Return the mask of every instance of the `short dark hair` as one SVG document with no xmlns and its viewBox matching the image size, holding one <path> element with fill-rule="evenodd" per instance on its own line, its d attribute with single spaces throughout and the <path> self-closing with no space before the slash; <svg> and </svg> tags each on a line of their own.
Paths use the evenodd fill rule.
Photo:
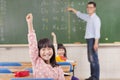
<svg viewBox="0 0 120 80">
<path fill-rule="evenodd" d="M 93 4 L 94 7 L 96 7 L 96 3 L 92 1 L 90 1 L 90 3 L 89 1 L 87 5 L 92 4 Z"/>
<path fill-rule="evenodd" d="M 67 52 L 65 46 L 62 44 L 58 44 L 58 49 L 64 49 L 65 53 L 64 52 L 64 57 L 68 58 L 67 57 Z"/>
<path fill-rule="evenodd" d="M 57 62 L 56 64 L 55 54 L 55 50 L 53 44 L 51 40 L 47 38 L 42 38 L 44 39 L 40 39 L 38 42 L 38 56 L 41 57 L 40 54 L 40 50 L 43 48 L 47 47 L 52 48 L 53 52 L 53 56 L 51 57 L 50 62 L 51 66 L 54 67 L 58 66 Z"/>
</svg>

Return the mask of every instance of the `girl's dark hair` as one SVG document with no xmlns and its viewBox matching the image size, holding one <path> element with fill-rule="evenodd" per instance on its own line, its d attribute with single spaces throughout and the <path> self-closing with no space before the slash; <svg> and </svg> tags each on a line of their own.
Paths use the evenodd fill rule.
<svg viewBox="0 0 120 80">
<path fill-rule="evenodd" d="M 96 3 L 92 1 L 88 2 L 88 4 L 93 4 L 94 7 L 96 7 Z"/>
<path fill-rule="evenodd" d="M 64 52 L 64 57 L 68 58 L 67 57 L 67 52 L 65 46 L 62 44 L 58 44 L 58 49 L 64 49 L 65 53 Z"/>
<path fill-rule="evenodd" d="M 52 48 L 53 52 L 53 56 L 51 57 L 50 62 L 51 66 L 54 67 L 58 66 L 55 59 L 55 51 L 54 47 L 52 43 L 48 38 L 43 38 L 45 39 L 40 39 L 38 42 L 38 56 L 41 57 L 40 55 L 40 51 L 42 48 L 46 48 L 47 47 Z"/>
</svg>

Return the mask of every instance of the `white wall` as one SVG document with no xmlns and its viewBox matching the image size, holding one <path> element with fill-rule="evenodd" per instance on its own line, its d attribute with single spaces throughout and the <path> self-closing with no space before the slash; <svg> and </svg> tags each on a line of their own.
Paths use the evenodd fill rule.
<svg viewBox="0 0 120 80">
<path fill-rule="evenodd" d="M 119 64 L 120 60 L 120 46 L 100 46 L 98 54 L 99 54 L 100 68 L 100 75 L 101 73 L 100 77 L 103 79 L 120 79 L 120 62 Z M 75 71 L 76 76 L 80 76 L 80 78 L 85 78 L 89 76 L 90 70 L 88 61 L 87 56 L 87 51 L 86 46 L 81 46 L 77 47 L 76 46 L 72 47 L 67 47 L 68 53 L 69 58 L 77 61 L 78 63 L 78 64 Z"/>
<path fill-rule="evenodd" d="M 99 52 L 100 68 L 101 74 L 101 78 L 104 79 L 120 79 L 120 62 L 119 64 L 120 60 L 120 45 L 100 45 Z M 74 44 L 70 45 L 65 45 L 67 49 L 67 54 L 69 59 L 77 61 L 77 65 L 75 69 L 75 74 L 76 76 L 81 78 L 85 78 L 89 77 L 90 70 L 89 68 L 89 64 L 87 58 L 87 54 L 86 45 L 77 45 Z M 27 46 L 19 47 L 18 46 L 16 47 L 11 46 L 13 47 L 4 48 L 7 46 L 0 46 L 0 62 L 5 61 L 10 61 L 17 62 L 15 61 L 21 62 L 25 62 L 25 61 L 29 62 L 30 60 L 28 52 L 28 48 Z"/>
</svg>

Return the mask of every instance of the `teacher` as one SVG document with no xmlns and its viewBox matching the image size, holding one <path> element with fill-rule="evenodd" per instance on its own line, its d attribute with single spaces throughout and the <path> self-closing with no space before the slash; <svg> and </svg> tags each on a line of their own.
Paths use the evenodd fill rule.
<svg viewBox="0 0 120 80">
<path fill-rule="evenodd" d="M 90 63 L 91 76 L 87 79 L 84 80 L 99 80 L 100 72 L 99 62 L 98 55 L 98 50 L 100 35 L 101 22 L 99 17 L 97 16 L 96 11 L 96 3 L 94 2 L 88 2 L 87 7 L 87 12 L 88 14 L 83 13 L 74 9 L 75 8 L 67 8 L 68 11 L 70 11 L 74 12 L 77 16 L 77 17 L 82 19 L 82 20 L 86 21 L 87 24 L 86 25 L 85 40 L 86 38 L 87 46 L 88 60 Z"/>
</svg>

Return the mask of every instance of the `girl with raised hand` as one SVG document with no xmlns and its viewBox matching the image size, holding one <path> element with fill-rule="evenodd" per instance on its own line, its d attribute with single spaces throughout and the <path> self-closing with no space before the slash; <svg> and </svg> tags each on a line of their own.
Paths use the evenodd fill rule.
<svg viewBox="0 0 120 80">
<path fill-rule="evenodd" d="M 64 72 L 63 71 L 59 65 L 57 65 L 55 58 L 55 50 L 53 44 L 48 38 L 40 39 L 37 44 L 36 34 L 35 31 L 33 27 L 33 17 L 31 13 L 30 13 L 26 16 L 26 20 L 28 25 L 28 35 L 29 51 L 32 63 L 33 71 L 33 76 L 36 78 L 53 78 L 55 80 L 65 80 L 64 76 Z"/>
</svg>

